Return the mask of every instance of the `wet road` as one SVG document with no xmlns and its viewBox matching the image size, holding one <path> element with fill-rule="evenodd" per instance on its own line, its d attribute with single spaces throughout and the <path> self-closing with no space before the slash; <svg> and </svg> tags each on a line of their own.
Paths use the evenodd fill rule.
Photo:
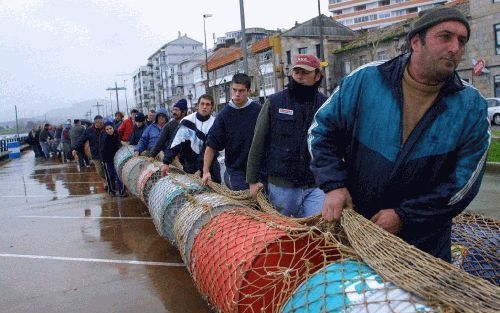
<svg viewBox="0 0 500 313">
<path fill-rule="evenodd" d="M 37 161 L 29 151 L 22 158 L 0 165 L 0 286 L 0 309 L 1 313 L 47 312 L 210 312 L 208 306 L 198 293 L 176 249 L 158 235 L 144 205 L 137 198 L 112 198 L 104 192 L 103 186 L 93 168 L 85 168 L 78 172 L 74 163 L 66 165 L 53 161 Z"/>
</svg>

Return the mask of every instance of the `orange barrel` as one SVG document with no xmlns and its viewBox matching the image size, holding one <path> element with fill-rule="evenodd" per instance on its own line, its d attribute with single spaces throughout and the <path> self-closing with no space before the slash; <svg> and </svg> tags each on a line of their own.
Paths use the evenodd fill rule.
<svg viewBox="0 0 500 313">
<path fill-rule="evenodd" d="M 327 246 L 324 237 L 310 228 L 278 216 L 273 216 L 250 209 L 237 209 L 230 211 L 226 211 L 209 221 L 195 238 L 190 257 L 190 267 L 193 279 L 200 291 L 216 309 L 222 312 L 276 312 L 308 274 L 316 271 L 326 263 L 340 258 L 336 247 L 331 244 Z"/>
<path fill-rule="evenodd" d="M 173 230 L 175 235 L 177 245 L 181 255 L 188 269 L 189 269 L 189 258 L 195 238 L 203 226 L 207 223 L 214 217 L 227 210 L 234 209 L 238 207 L 242 207 L 242 204 L 237 201 L 215 193 L 204 193 L 195 195 L 194 195 L 192 199 L 184 204 L 175 217 Z"/>
<path fill-rule="evenodd" d="M 328 265 L 312 275 L 297 288 L 281 310 L 282 313 L 335 312 L 341 313 L 346 312 L 374 312 L 381 313 L 404 312 L 436 312 L 424 300 L 413 294 L 396 286 L 390 282 L 386 282 L 372 269 L 363 261 L 344 259 Z"/>
<path fill-rule="evenodd" d="M 134 157 L 128 160 L 123 167 L 122 174 L 123 172 L 123 179 L 122 181 L 127 188 L 134 196 L 139 197 L 138 192 L 136 188 L 137 183 L 136 183 L 142 168 L 151 163 L 145 157 L 139 156 L 138 157 Z"/>
<path fill-rule="evenodd" d="M 128 145 L 124 145 L 117 151 L 114 157 L 114 166 L 118 176 L 122 179 L 122 170 L 125 163 L 127 161 L 133 156 L 133 151 L 135 147 L 136 146 Z"/>
<path fill-rule="evenodd" d="M 160 168 L 158 164 L 150 163 L 143 167 L 139 174 L 136 183 L 136 189 L 139 196 L 147 206 L 148 200 L 149 193 L 152 187 L 157 180 L 161 178 Z"/>
<path fill-rule="evenodd" d="M 188 176 L 173 173 L 169 173 L 168 175 L 158 180 L 151 189 L 148 198 L 148 206 L 155 225 L 160 235 L 167 238 L 175 245 L 175 239 L 173 231 L 173 222 L 178 210 L 187 200 L 187 193 L 201 192 L 204 188 Z"/>
</svg>

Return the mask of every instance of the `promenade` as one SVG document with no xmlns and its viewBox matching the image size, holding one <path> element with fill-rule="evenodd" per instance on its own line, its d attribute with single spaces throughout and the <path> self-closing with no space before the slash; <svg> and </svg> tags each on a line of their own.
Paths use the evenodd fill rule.
<svg viewBox="0 0 500 313">
<path fill-rule="evenodd" d="M 5 162 L 0 165 L 0 276 L 0 309 L 1 313 L 50 312 L 210 312 L 208 306 L 196 290 L 177 250 L 158 234 L 144 204 L 134 197 L 114 198 L 105 193 L 103 186 L 93 167 L 85 168 L 78 172 L 75 163 L 63 164 L 55 160 L 47 161 L 35 160 L 32 152 L 27 152 L 19 159 Z"/>
<path fill-rule="evenodd" d="M 107 194 L 93 167 L 78 171 L 74 163 L 62 164 L 57 160 L 43 161 L 35 160 L 32 152 L 25 152 L 21 158 L 1 163 L 0 168 L 0 208 L 0 311 L 4 313 L 49 312 L 211 312 L 206 303 L 197 292 L 177 250 L 158 234 L 144 204 L 135 197 L 115 198 Z M 470 209 L 500 220 L 500 175 L 487 173 L 478 197 L 470 204 Z"/>
</svg>

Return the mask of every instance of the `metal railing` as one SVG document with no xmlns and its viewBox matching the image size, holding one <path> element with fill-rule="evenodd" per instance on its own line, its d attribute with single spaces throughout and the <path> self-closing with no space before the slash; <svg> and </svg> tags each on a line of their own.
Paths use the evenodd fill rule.
<svg viewBox="0 0 500 313">
<path fill-rule="evenodd" d="M 0 153 L 2 153 L 8 151 L 8 146 L 7 148 L 8 143 L 15 142 L 20 142 L 20 145 L 26 144 L 27 136 L 20 136 L 19 138 L 15 137 L 10 138 L 0 139 Z"/>
</svg>

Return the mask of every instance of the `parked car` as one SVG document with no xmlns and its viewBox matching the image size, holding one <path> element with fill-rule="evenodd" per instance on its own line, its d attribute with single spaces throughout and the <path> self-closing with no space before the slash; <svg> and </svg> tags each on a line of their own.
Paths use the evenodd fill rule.
<svg viewBox="0 0 500 313">
<path fill-rule="evenodd" d="M 487 98 L 488 110 L 488 118 L 493 125 L 499 125 L 500 127 L 500 98 Z"/>
</svg>

